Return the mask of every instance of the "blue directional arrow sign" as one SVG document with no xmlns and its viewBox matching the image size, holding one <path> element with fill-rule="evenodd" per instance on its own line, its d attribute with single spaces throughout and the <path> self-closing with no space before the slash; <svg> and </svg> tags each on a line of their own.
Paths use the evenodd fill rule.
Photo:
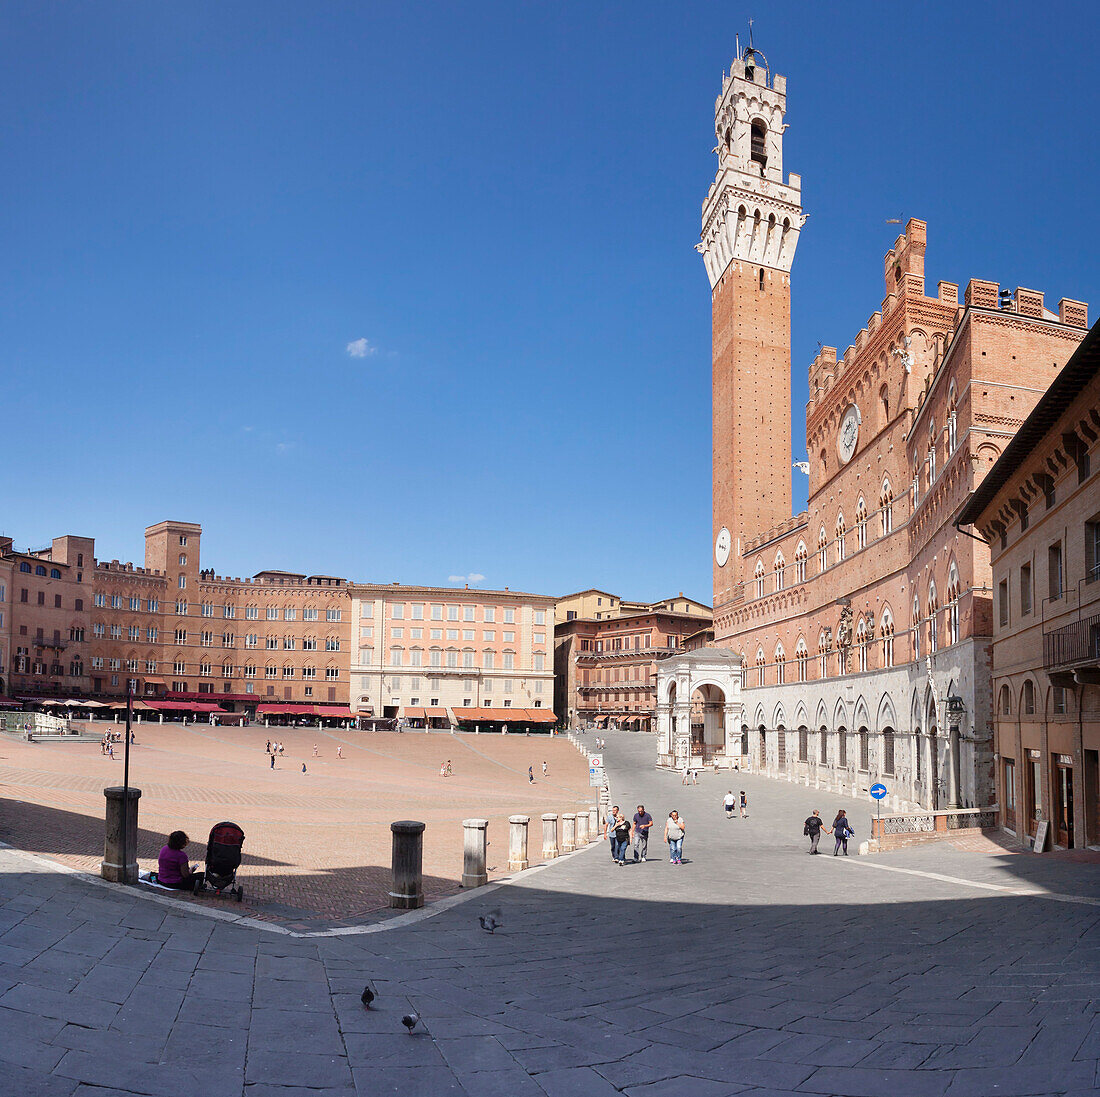
<svg viewBox="0 0 1100 1097">
<path fill-rule="evenodd" d="M 887 789 L 882 783 L 877 783 L 870 787 L 870 795 L 877 800 L 881 800 L 887 796 Z"/>
</svg>

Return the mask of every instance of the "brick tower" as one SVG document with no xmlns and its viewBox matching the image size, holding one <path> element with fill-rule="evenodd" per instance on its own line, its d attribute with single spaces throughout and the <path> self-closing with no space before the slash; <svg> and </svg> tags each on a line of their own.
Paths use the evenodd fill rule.
<svg viewBox="0 0 1100 1097">
<path fill-rule="evenodd" d="M 749 47 L 734 60 L 715 107 L 718 171 L 703 206 L 700 251 L 712 286 L 712 463 L 715 615 L 729 601 L 741 575 L 741 547 L 747 538 L 762 532 L 791 516 L 790 272 L 802 221 L 800 176 L 792 173 L 784 184 L 782 155 L 786 93 L 785 76 L 770 74 L 763 53 Z"/>
</svg>

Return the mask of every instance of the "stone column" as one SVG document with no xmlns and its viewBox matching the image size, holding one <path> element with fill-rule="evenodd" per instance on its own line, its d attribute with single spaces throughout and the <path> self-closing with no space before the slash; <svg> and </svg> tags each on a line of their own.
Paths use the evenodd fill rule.
<svg viewBox="0 0 1100 1097">
<path fill-rule="evenodd" d="M 391 823 L 392 841 L 392 888 L 389 894 L 391 908 L 402 909 L 414 909 L 422 907 L 424 903 L 422 876 L 422 851 L 425 826 L 423 822 L 406 820 Z"/>
<path fill-rule="evenodd" d="M 136 854 L 138 831 L 138 802 L 142 791 L 136 788 L 108 787 L 103 790 L 106 799 L 104 856 L 101 865 L 101 876 L 108 881 L 133 885 L 138 879 L 138 868 Z M 125 851 L 123 847 L 123 830 L 125 830 Z"/>
<path fill-rule="evenodd" d="M 576 829 L 577 815 L 574 813 L 565 813 L 562 817 L 562 840 L 561 851 L 563 854 L 572 852 L 577 848 L 576 835 Z"/>
<path fill-rule="evenodd" d="M 474 888 L 484 886 L 487 882 L 486 857 L 488 819 L 468 819 L 463 821 L 464 835 L 464 862 L 461 886 L 465 888 Z"/>
<path fill-rule="evenodd" d="M 542 816 L 543 830 L 543 848 L 542 853 L 544 859 L 555 859 L 558 855 L 557 832 L 557 814 L 545 812 Z"/>
<path fill-rule="evenodd" d="M 589 840 L 594 842 L 600 839 L 600 816 L 598 811 L 594 809 L 590 809 L 588 813 L 588 826 Z M 578 814 L 578 822 L 580 817 Z"/>
<path fill-rule="evenodd" d="M 515 815 L 509 818 L 510 830 L 509 857 L 509 871 L 521 871 L 529 868 L 528 853 L 528 834 L 529 816 Z"/>
<path fill-rule="evenodd" d="M 589 843 L 589 815 L 585 812 L 581 812 L 576 814 L 575 825 L 575 840 L 576 848 L 580 848 Z"/>
</svg>

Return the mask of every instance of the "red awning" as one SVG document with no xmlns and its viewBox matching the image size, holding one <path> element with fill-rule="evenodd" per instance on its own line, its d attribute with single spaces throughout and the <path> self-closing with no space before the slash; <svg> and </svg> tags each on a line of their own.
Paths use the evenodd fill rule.
<svg viewBox="0 0 1100 1097">
<path fill-rule="evenodd" d="M 527 721 L 537 723 L 555 723 L 557 719 L 553 711 L 544 709 L 526 709 L 524 710 Z"/>
<path fill-rule="evenodd" d="M 215 704 L 202 702 L 188 702 L 157 700 L 144 702 L 151 708 L 160 711 L 178 711 L 189 712 L 220 713 L 224 711 L 221 707 Z M 121 707 L 126 707 L 124 702 Z"/>
<path fill-rule="evenodd" d="M 448 718 L 447 709 L 442 707 L 430 707 L 425 710 L 427 718 L 440 718 L 444 719 Z"/>
<path fill-rule="evenodd" d="M 333 718 L 346 719 L 354 716 L 348 706 L 324 706 L 274 703 L 272 704 L 260 704 L 257 708 L 257 716 L 315 716 L 325 718 Z"/>
<path fill-rule="evenodd" d="M 453 709 L 456 719 L 462 722 L 477 721 L 511 723 L 538 722 L 545 722 L 545 716 L 550 716 L 550 722 L 555 722 L 556 718 L 550 711 L 534 720 L 528 716 L 528 712 L 542 710 L 528 710 L 517 708 L 481 708 L 465 707 Z"/>
<path fill-rule="evenodd" d="M 424 707 L 416 707 L 406 706 L 404 709 L 404 716 L 409 719 L 426 719 L 426 714 Z"/>
</svg>

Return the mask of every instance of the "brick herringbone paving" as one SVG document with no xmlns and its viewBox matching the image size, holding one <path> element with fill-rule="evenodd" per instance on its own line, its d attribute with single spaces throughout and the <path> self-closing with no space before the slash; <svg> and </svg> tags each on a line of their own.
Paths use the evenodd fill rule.
<svg viewBox="0 0 1100 1097">
<path fill-rule="evenodd" d="M 657 833 L 647 863 L 614 866 L 603 844 L 416 922 L 367 934 L 300 938 L 211 920 L 123 889 L 55 873 L 11 851 L 0 853 L 0 1092 L 70 1097 L 203 1094 L 212 1097 L 463 1097 L 723 1097 L 739 1093 L 752 1097 L 967 1097 L 1094 1094 L 1100 1082 L 1100 883 L 1094 865 L 1057 856 L 921 847 L 876 857 L 807 857 L 801 821 L 816 806 L 830 823 L 837 806 L 847 807 L 860 837 L 867 834 L 868 806 L 762 777 L 736 776 L 750 797 L 750 819 L 726 820 L 720 802 L 730 780 L 704 773 L 697 788 L 652 769 L 652 738 L 613 734 L 605 753 L 615 799 L 629 805 L 642 800 L 660 822 L 674 806 L 688 821 L 683 865 L 670 866 Z M 505 925 L 491 936 L 477 927 L 476 914 L 497 907 Z M 369 1013 L 358 999 L 368 981 L 378 994 Z M 422 1018 L 413 1036 L 400 1023 L 410 1009 Z"/>
<path fill-rule="evenodd" d="M 542 851 L 538 817 L 548 811 L 562 813 L 593 802 L 585 759 L 565 739 L 539 736 L 355 732 L 141 724 L 131 754 L 131 783 L 141 789 L 139 861 L 142 868 L 155 868 L 157 854 L 171 829 L 188 831 L 190 859 L 201 862 L 210 825 L 225 818 L 239 823 L 247 835 L 240 879 L 246 894 L 240 910 L 256 917 L 294 923 L 319 918 L 352 922 L 389 905 L 391 820 L 410 818 L 425 821 L 424 852 L 425 892 L 429 901 L 457 892 L 462 868 L 462 818 L 477 816 L 490 818 L 490 877 L 507 873 L 507 817 L 516 813 L 532 815 L 531 844 L 534 861 Z M 6 797 L 20 803 L 0 821 L 0 838 L 18 848 L 42 854 L 79 869 L 97 872 L 103 849 L 104 786 L 122 783 L 122 750 L 117 745 L 113 762 L 93 743 L 34 743 L 0 736 L 0 784 Z M 286 747 L 272 770 L 264 747 L 270 737 Z M 440 778 L 440 765 L 450 758 L 454 776 Z M 527 767 L 534 766 L 536 781 L 528 782 Z M 541 762 L 548 762 L 548 777 L 542 778 Z"/>
</svg>

